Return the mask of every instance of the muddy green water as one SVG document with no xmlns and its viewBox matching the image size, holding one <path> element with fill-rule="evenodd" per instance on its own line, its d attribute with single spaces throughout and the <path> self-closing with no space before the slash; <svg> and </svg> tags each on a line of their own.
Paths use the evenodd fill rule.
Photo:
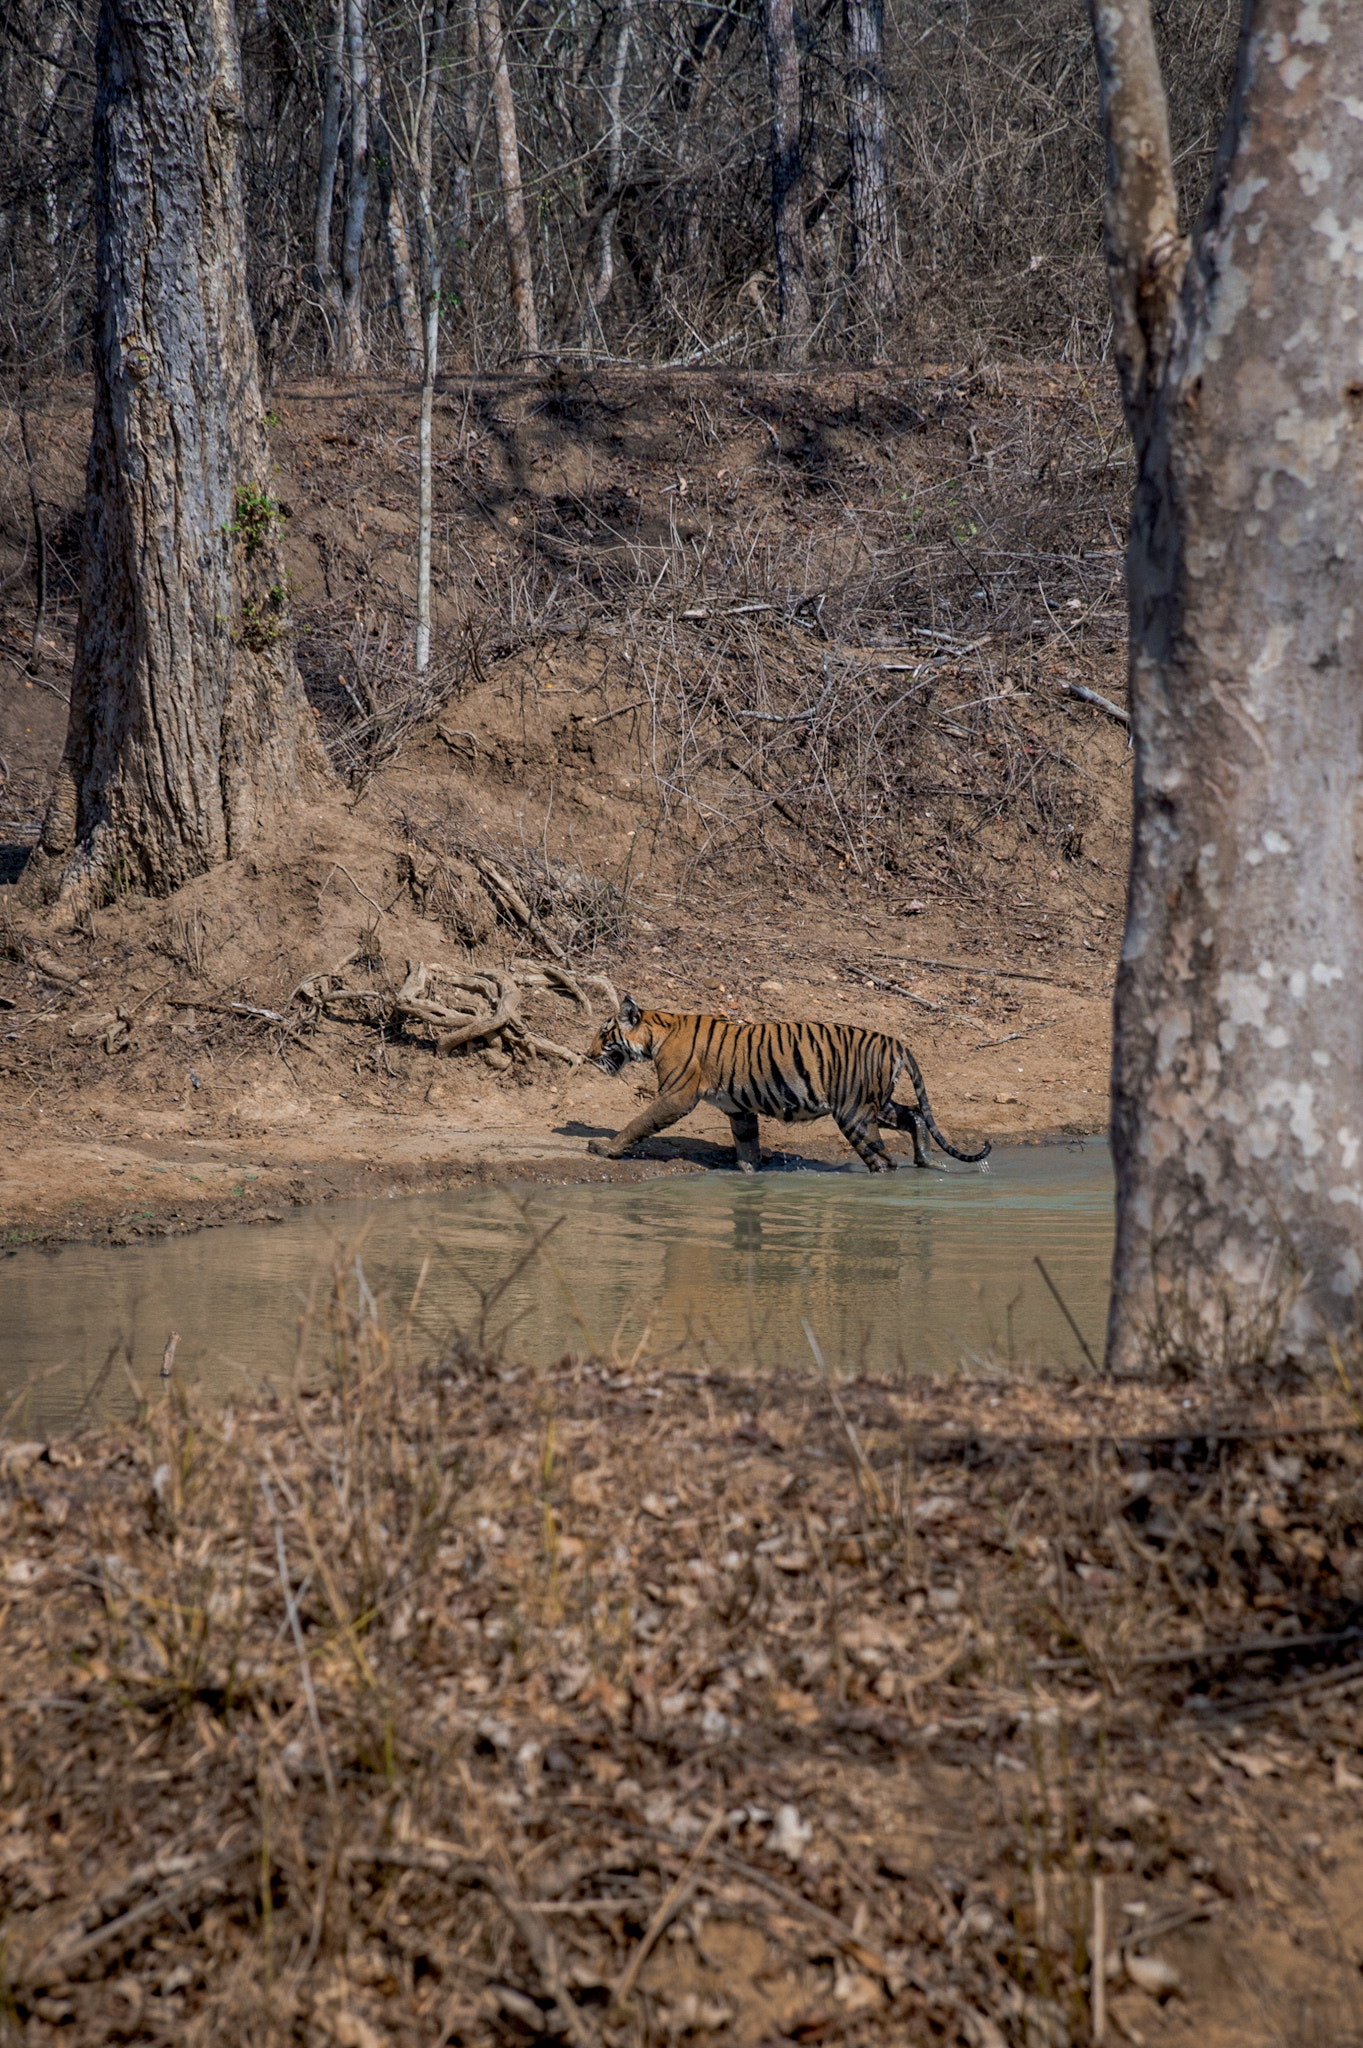
<svg viewBox="0 0 1363 2048">
<path fill-rule="evenodd" d="M 512 1276 L 486 1317 L 486 1337 L 513 1359 L 550 1360 L 569 1350 L 629 1358 L 677 1350 L 738 1370 L 815 1369 L 805 1321 L 831 1368 L 880 1374 L 952 1368 L 962 1361 L 1078 1362 L 1078 1345 L 1033 1261 L 1040 1255 L 1095 1353 L 1101 1353 L 1112 1237 L 1112 1176 L 1106 1145 L 1094 1140 L 1069 1146 L 1000 1148 L 987 1166 L 871 1177 L 862 1171 L 715 1173 L 634 1185 L 492 1190 L 307 1209 L 279 1226 L 236 1226 L 114 1250 L 71 1245 L 54 1253 L 23 1251 L 0 1262 L 0 1433 L 40 1433 L 133 1411 L 129 1374 L 154 1391 L 167 1332 L 178 1329 L 177 1376 L 223 1399 L 290 1382 L 308 1296 L 323 1297 L 335 1258 L 358 1255 L 367 1284 L 400 1323 L 421 1278 L 413 1341 L 432 1353 L 452 1330 L 477 1328 L 484 1299 Z M 516 1271 L 535 1237 L 558 1219 L 543 1248 Z"/>
</svg>

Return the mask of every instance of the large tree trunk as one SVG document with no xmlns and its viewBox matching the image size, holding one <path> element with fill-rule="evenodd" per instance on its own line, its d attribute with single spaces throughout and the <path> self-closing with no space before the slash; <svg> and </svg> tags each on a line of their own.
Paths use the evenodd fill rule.
<svg viewBox="0 0 1363 2048">
<path fill-rule="evenodd" d="M 851 234 L 850 278 L 858 309 L 871 319 L 878 347 L 884 324 L 894 310 L 892 203 L 886 167 L 887 108 L 883 69 L 883 0 L 844 0 L 843 14 L 846 64 L 846 106 Z"/>
<path fill-rule="evenodd" d="M 1130 899 L 1116 995 L 1113 1131 L 1119 1201 L 1108 1361 L 1120 1371 L 1162 1362 L 1249 1369 L 1311 1354 L 1356 1331 L 1363 1266 L 1363 1084 L 1358 1003 L 1363 970 L 1363 646 L 1358 597 L 1363 451 L 1358 194 L 1363 187 L 1363 12 L 1334 0 L 1303 10 L 1297 0 L 1253 3 L 1211 197 L 1190 260 L 1179 232 L 1164 102 L 1145 0 L 1094 1 L 1109 167 L 1106 239 L 1124 396 L 1139 461 L 1129 547 L 1135 807 Z"/>
<path fill-rule="evenodd" d="M 807 359 L 812 322 L 807 276 L 801 191 L 800 104 L 800 63 L 793 16 L 793 0 L 763 0 L 763 15 L 771 99 L 771 138 L 770 143 L 773 227 L 778 286 L 778 358 L 784 364 L 801 364 Z"/>
<path fill-rule="evenodd" d="M 539 352 L 539 333 L 530 245 L 527 229 L 521 176 L 518 128 L 499 0 L 478 0 L 480 34 L 489 73 L 495 125 L 512 304 L 519 332 L 520 354 L 532 360 Z"/>
<path fill-rule="evenodd" d="M 43 894 L 60 876 L 73 900 L 137 886 L 162 893 L 226 859 L 298 800 L 301 773 L 319 759 L 287 632 L 285 576 L 259 392 L 253 324 L 245 287 L 244 235 L 237 153 L 242 114 L 234 12 L 212 0 L 103 0 L 98 37 L 94 139 L 98 296 L 93 434 L 89 456 L 81 606 L 67 743 L 31 886 Z"/>
</svg>

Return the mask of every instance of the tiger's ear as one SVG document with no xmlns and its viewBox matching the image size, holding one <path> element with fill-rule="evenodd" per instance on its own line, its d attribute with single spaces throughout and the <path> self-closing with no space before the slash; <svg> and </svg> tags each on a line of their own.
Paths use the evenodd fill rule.
<svg viewBox="0 0 1363 2048">
<path fill-rule="evenodd" d="M 630 995 L 626 994 L 621 997 L 620 1010 L 620 1021 L 629 1029 L 636 1028 L 641 1022 L 642 1012 L 636 1001 Z"/>
</svg>

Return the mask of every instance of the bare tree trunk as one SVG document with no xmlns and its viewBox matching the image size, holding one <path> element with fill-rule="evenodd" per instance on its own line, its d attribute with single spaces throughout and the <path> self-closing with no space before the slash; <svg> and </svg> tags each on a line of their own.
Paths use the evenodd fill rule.
<svg viewBox="0 0 1363 2048">
<path fill-rule="evenodd" d="M 244 228 L 237 148 L 243 120 L 234 11 L 211 0 L 102 0 L 96 55 L 94 187 L 98 291 L 93 432 L 88 465 L 81 608 L 67 743 L 29 887 L 36 896 L 60 880 L 74 905 L 135 886 L 163 893 L 233 855 L 298 802 L 301 774 L 319 758 L 288 635 L 284 570 L 258 383 L 253 324 L 245 287 Z"/>
<path fill-rule="evenodd" d="M 423 356 L 422 327 L 419 303 L 413 277 L 405 209 L 398 189 L 388 180 L 388 190 L 384 197 L 386 238 L 396 300 L 402 325 L 408 375 L 421 374 Z"/>
<path fill-rule="evenodd" d="M 36 677 L 40 672 L 43 634 L 47 604 L 47 540 L 29 424 L 29 411 L 25 396 L 21 393 L 19 405 L 20 435 L 25 461 L 35 548 L 35 604 L 28 671 Z"/>
<path fill-rule="evenodd" d="M 345 0 L 334 0 L 326 52 L 325 79 L 313 237 L 313 260 L 328 316 L 329 352 L 334 355 L 338 349 L 342 309 L 340 281 L 331 257 L 331 222 L 339 154 L 344 78 L 345 31 Z"/>
<path fill-rule="evenodd" d="M 418 442 L 419 462 L 416 665 L 419 673 L 429 666 L 431 631 L 431 577 L 433 512 L 432 419 L 434 389 L 438 368 L 439 318 L 443 261 L 434 208 L 434 119 L 443 80 L 447 18 L 445 0 L 434 0 L 429 37 L 425 46 L 416 138 L 417 197 L 423 284 L 423 370 Z"/>
<path fill-rule="evenodd" d="M 1363 12 L 1339 5 L 1260 0 L 1248 9 L 1237 81 L 1208 202 L 1191 257 L 1179 231 L 1165 107 L 1146 0 L 1093 1 L 1108 160 L 1107 254 L 1124 399 L 1139 461 L 1128 554 L 1135 807 L 1130 899 L 1115 1005 L 1113 1138 L 1119 1199 L 1108 1361 L 1120 1371 L 1163 1361 L 1236 1368 L 1273 1365 L 1355 1335 L 1363 1268 L 1363 1086 L 1357 996 L 1363 973 L 1363 654 L 1354 563 L 1363 478 L 1355 222 L 1363 161 Z"/>
<path fill-rule="evenodd" d="M 539 333 L 533 274 L 522 187 L 517 122 L 499 0 L 478 0 L 480 33 L 491 86 L 513 310 L 517 319 L 522 356 L 533 359 L 539 352 Z"/>
<path fill-rule="evenodd" d="M 883 71 L 884 0 L 844 0 L 843 15 L 846 63 L 846 106 L 851 225 L 850 277 L 854 295 L 875 326 L 877 346 L 894 307 L 892 200 L 886 166 L 887 105 Z"/>
<path fill-rule="evenodd" d="M 480 68 L 477 0 L 461 0 L 462 44 L 460 58 L 463 80 L 456 121 L 456 157 L 451 182 L 451 246 L 456 268 L 454 282 L 461 310 L 466 316 L 471 312 L 472 268 L 471 264 L 473 176 L 479 129 L 479 74 Z"/>
<path fill-rule="evenodd" d="M 605 346 L 600 314 L 610 296 L 614 280 L 614 246 L 619 190 L 623 173 L 623 141 L 622 98 L 631 37 L 634 0 L 623 0 L 619 18 L 614 59 L 607 95 L 607 120 L 606 200 L 598 231 L 597 276 L 589 287 L 582 323 L 583 347 L 591 347 L 593 334 Z"/>
<path fill-rule="evenodd" d="M 802 177 L 800 142 L 800 63 L 794 23 L 793 0 L 763 0 L 763 16 L 771 96 L 771 168 L 773 224 L 778 287 L 778 357 L 782 364 L 799 364 L 807 359 L 812 321 L 806 266 L 801 189 Z"/>
<path fill-rule="evenodd" d="M 369 107 L 365 0 L 346 0 L 346 30 L 350 110 L 346 152 L 346 215 L 342 246 L 342 296 L 340 365 L 348 374 L 363 370 L 367 365 L 361 267 L 369 172 L 368 121 Z"/>
<path fill-rule="evenodd" d="M 394 139 L 383 102 L 386 89 L 376 54 L 371 48 L 368 65 L 377 132 L 374 152 L 394 296 L 403 332 L 408 375 L 418 376 L 422 374 L 423 354 L 422 321 L 413 274 L 406 213 L 401 191 L 393 175 L 392 154 Z"/>
</svg>

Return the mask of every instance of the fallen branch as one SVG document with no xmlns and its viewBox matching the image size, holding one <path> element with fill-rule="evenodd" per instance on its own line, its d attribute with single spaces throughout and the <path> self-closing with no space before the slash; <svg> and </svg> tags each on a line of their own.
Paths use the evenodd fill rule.
<svg viewBox="0 0 1363 2048">
<path fill-rule="evenodd" d="M 1106 697 L 1084 685 L 1062 681 L 1061 688 L 1062 693 L 1099 709 L 1129 730 L 1130 724 L 1130 713 Z"/>
<path fill-rule="evenodd" d="M 561 963 L 567 958 L 564 950 L 547 930 L 526 902 L 513 882 L 483 854 L 470 850 L 467 856 L 488 887 L 496 902 L 527 930 L 531 931 L 543 946 Z"/>
<path fill-rule="evenodd" d="M 894 993 L 913 1002 L 930 1011 L 937 1012 L 945 1011 L 948 1006 L 922 996 L 896 982 L 881 977 L 852 963 L 844 962 L 844 971 L 864 981 L 870 981 L 878 990 Z"/>
<path fill-rule="evenodd" d="M 230 1867 L 252 1853 L 248 1845 L 195 1862 L 187 1858 L 168 1856 L 137 1868 L 122 1891 L 125 1898 L 156 1876 L 175 1876 L 177 1880 L 139 1904 L 87 1928 L 83 1919 L 59 1934 L 19 1974 L 19 1982 L 42 1983 L 55 1974 L 65 1974 L 78 1961 L 111 1941 L 125 1941 L 134 1929 L 171 1912 L 223 1876 Z M 109 1902 L 101 1901 L 104 1912 L 109 1910 Z"/>
<path fill-rule="evenodd" d="M 980 977 L 1030 981 L 1052 986 L 1077 987 L 1081 985 L 1067 982 L 1056 976 L 1021 970 L 1010 970 L 967 963 L 960 963 L 922 956 L 886 956 L 907 965 L 915 965 L 935 971 L 945 971 Z"/>
<path fill-rule="evenodd" d="M 372 907 L 381 918 L 391 915 L 373 897 L 363 890 L 346 868 L 340 863 L 333 863 L 332 868 L 319 893 L 319 901 L 335 872 L 341 873 L 360 897 Z"/>
<path fill-rule="evenodd" d="M 660 1903 L 616 1984 L 613 1994 L 613 2004 L 621 2008 L 629 2001 L 642 1967 L 669 1923 L 684 1904 L 699 1881 L 702 1864 L 725 1817 L 723 1806 L 714 1811 L 685 1869 L 673 1883 Z"/>
<path fill-rule="evenodd" d="M 610 980 L 604 976 L 571 972 L 555 962 L 513 958 L 511 965 L 518 984 L 525 989 L 545 988 L 570 995 L 585 1011 L 588 1016 L 593 1015 L 592 1006 L 583 989 L 597 990 L 609 1004 L 613 1014 L 618 1015 L 620 1004 L 618 993 Z"/>
</svg>

